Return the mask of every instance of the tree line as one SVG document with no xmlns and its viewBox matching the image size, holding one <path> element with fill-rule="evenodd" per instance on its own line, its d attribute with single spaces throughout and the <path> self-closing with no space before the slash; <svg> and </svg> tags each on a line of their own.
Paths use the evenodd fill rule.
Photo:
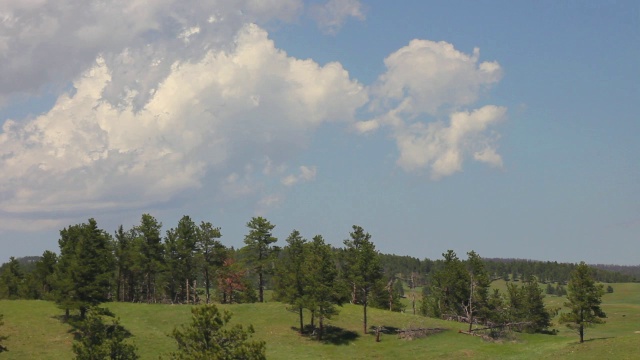
<svg viewBox="0 0 640 360">
<path fill-rule="evenodd" d="M 308 241 L 296 229 L 287 237 L 285 246 L 281 248 L 272 233 L 275 226 L 263 217 L 254 217 L 246 224 L 248 232 L 240 249 L 225 246 L 221 241 L 221 229 L 208 222 L 197 224 L 188 216 L 183 216 L 175 227 L 162 232 L 162 224 L 149 214 L 142 214 L 140 224 L 126 230 L 121 225 L 112 235 L 99 228 L 95 219 L 60 230 L 59 254 L 49 251 L 30 264 L 30 272 L 25 272 L 18 260 L 12 257 L 0 274 L 0 296 L 11 299 L 21 298 L 54 300 L 68 318 L 73 310 L 87 329 L 118 329 L 117 322 L 108 326 L 94 320 L 98 305 L 110 301 L 195 304 L 216 302 L 231 303 L 265 301 L 265 289 L 272 289 L 272 299 L 288 304 L 298 315 L 300 334 L 310 330 L 321 340 L 326 320 L 337 314 L 337 307 L 347 302 L 363 306 L 363 333 L 368 333 L 367 310 L 370 306 L 396 311 L 403 310 L 404 283 L 413 289 L 422 286 L 422 300 L 418 309 L 423 315 L 467 322 L 471 331 L 474 325 L 482 325 L 498 331 L 517 324 L 516 329 L 533 332 L 548 332 L 552 319 L 559 309 L 546 309 L 543 302 L 545 294 L 538 281 L 560 281 L 557 264 L 540 270 L 539 263 L 511 261 L 487 261 L 471 250 L 463 261 L 452 249 L 443 254 L 443 259 L 435 261 L 381 254 L 376 249 L 368 232 L 355 224 L 341 248 L 335 248 L 326 243 L 320 234 Z M 599 306 L 604 287 L 595 284 L 598 274 L 606 274 L 581 263 L 572 267 L 567 283 L 569 312 L 559 319 L 577 329 L 582 339 L 585 326 L 598 323 L 604 315 Z M 505 278 L 501 264 L 518 264 L 519 270 L 510 274 L 505 293 L 489 287 L 492 281 Z M 304 313 L 310 314 L 309 324 L 305 324 Z M 559 291 L 551 288 L 549 282 L 546 293 Z M 417 307 L 413 297 L 413 311 Z"/>
</svg>

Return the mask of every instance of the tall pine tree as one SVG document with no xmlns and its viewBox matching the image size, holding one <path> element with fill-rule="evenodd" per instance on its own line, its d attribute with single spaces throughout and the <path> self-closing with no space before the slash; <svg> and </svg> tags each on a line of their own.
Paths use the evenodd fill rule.
<svg viewBox="0 0 640 360">
<path fill-rule="evenodd" d="M 264 302 L 264 293 L 266 277 L 270 271 L 273 258 L 278 249 L 272 245 L 278 239 L 272 236 L 272 230 L 276 227 L 263 217 L 253 217 L 246 225 L 250 231 L 245 237 L 246 250 L 250 261 L 258 275 L 259 298 L 259 302 Z"/>
<path fill-rule="evenodd" d="M 363 330 L 366 335 L 368 330 L 367 325 L 367 309 L 371 292 L 376 284 L 383 277 L 382 268 L 380 265 L 379 255 L 371 241 L 371 235 L 365 232 L 363 228 L 353 224 L 353 230 L 350 234 L 350 239 L 344 240 L 345 248 L 345 271 L 349 284 L 352 289 L 352 299 L 363 306 Z"/>
</svg>

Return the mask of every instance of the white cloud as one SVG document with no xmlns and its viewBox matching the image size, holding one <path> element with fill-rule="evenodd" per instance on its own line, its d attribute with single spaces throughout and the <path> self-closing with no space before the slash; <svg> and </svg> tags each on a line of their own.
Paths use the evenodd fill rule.
<svg viewBox="0 0 640 360">
<path fill-rule="evenodd" d="M 489 105 L 470 111 L 462 109 L 475 104 L 485 89 L 501 79 L 502 71 L 497 62 L 479 62 L 479 49 L 474 49 L 472 56 L 456 50 L 450 43 L 425 40 L 412 40 L 409 44 L 388 56 L 385 60 L 387 70 L 369 90 L 373 97 L 369 111 L 379 114 L 375 118 L 353 124 L 356 131 L 362 133 L 374 131 L 382 126 L 389 128 L 399 151 L 398 165 L 406 171 L 416 171 L 426 168 L 430 169 L 431 177 L 437 179 L 461 171 L 464 160 L 467 156 L 495 167 L 502 167 L 502 157 L 496 152 L 495 142 L 498 135 L 489 129 L 505 117 L 506 108 Z M 437 120 L 444 117 L 450 118 L 448 122 Z"/>
<path fill-rule="evenodd" d="M 311 16 L 315 19 L 320 29 L 329 34 L 335 34 L 339 31 L 349 18 L 355 18 L 363 21 L 365 17 L 363 6 L 359 0 L 330 0 L 322 5 L 318 4 L 311 6 L 310 11 Z"/>
<path fill-rule="evenodd" d="M 465 155 L 473 154 L 476 160 L 483 161 L 495 166 L 501 166 L 502 160 L 490 143 L 490 139 L 483 133 L 488 127 L 504 119 L 506 108 L 489 105 L 471 112 L 456 112 L 452 114 L 448 123 L 440 122 L 435 122 L 427 124 L 417 123 L 404 127 L 397 127 L 395 136 L 400 154 L 397 164 L 407 171 L 412 171 L 426 167 L 430 168 L 432 178 L 437 179 L 454 173 L 461 170 Z M 483 146 L 482 150 L 477 148 Z"/>
<path fill-rule="evenodd" d="M 177 61 L 198 59 L 212 48 L 229 45 L 234 35 L 247 23 L 267 23 L 274 20 L 292 21 L 301 10 L 303 5 L 301 0 L 161 0 L 154 1 L 138 0 L 115 0 L 107 2 L 63 0 L 21 1 L 0 1 L 0 99 L 17 94 L 38 91 L 45 87 L 65 87 L 92 64 L 99 55 L 103 56 L 112 74 L 111 84 L 105 91 L 111 95 L 108 99 L 115 102 L 126 88 L 136 91 L 137 105 L 143 107 L 155 85 L 170 73 L 170 65 Z M 193 41 L 195 35 L 189 33 L 197 28 L 199 41 Z"/>
<path fill-rule="evenodd" d="M 317 168 L 314 166 L 309 167 L 305 166 L 299 166 L 299 172 L 297 175 L 291 174 L 281 179 L 281 183 L 286 186 L 292 186 L 300 182 L 307 182 L 315 180 L 317 172 Z"/>
<path fill-rule="evenodd" d="M 401 111 L 403 115 L 410 117 L 425 113 L 431 115 L 437 115 L 441 111 L 448 112 L 459 107 L 473 104 L 478 98 L 482 91 L 499 80 L 502 74 L 501 66 L 494 62 L 483 62 L 478 65 L 479 55 L 479 49 L 475 48 L 472 55 L 465 54 L 455 49 L 452 44 L 444 42 L 435 42 L 427 40 L 412 40 L 409 44 L 388 56 L 384 61 L 388 71 L 381 76 L 372 88 L 372 93 L 378 98 L 373 104 L 375 109 L 391 108 Z"/>
<path fill-rule="evenodd" d="M 138 109 L 133 94 L 126 94 L 115 103 L 104 100 L 103 91 L 113 83 L 113 71 L 102 57 L 74 82 L 74 91 L 60 96 L 51 111 L 28 121 L 6 121 L 0 134 L 0 210 L 13 213 L 51 212 L 145 206 L 169 200 L 184 190 L 201 188 L 206 174 L 209 181 L 217 181 L 231 192 L 239 194 L 259 194 L 262 182 L 270 176 L 279 176 L 290 160 L 308 144 L 306 140 L 319 124 L 329 121 L 352 122 L 355 111 L 367 101 L 367 95 L 360 84 L 351 80 L 347 72 L 336 62 L 321 66 L 310 60 L 298 60 L 277 49 L 264 31 L 255 25 L 247 25 L 237 33 L 232 48 L 211 49 L 197 61 L 177 61 L 169 66 L 170 73 L 156 85 L 147 102 Z M 305 167 L 300 176 L 307 181 L 312 171 Z M 261 176 L 250 167 L 264 168 Z"/>
</svg>

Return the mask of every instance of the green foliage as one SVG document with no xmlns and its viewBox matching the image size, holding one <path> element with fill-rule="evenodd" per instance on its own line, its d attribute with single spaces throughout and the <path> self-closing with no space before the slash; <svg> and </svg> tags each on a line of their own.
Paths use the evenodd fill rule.
<svg viewBox="0 0 640 360">
<path fill-rule="evenodd" d="M 77 360 L 100 360 L 104 359 L 123 360 L 132 360 L 139 359 L 136 347 L 125 342 L 126 338 L 130 336 L 128 332 L 119 324 L 119 320 L 115 320 L 110 324 L 106 324 L 102 317 L 105 313 L 104 309 L 93 308 L 88 310 L 86 318 L 80 322 L 76 336 L 76 340 L 73 345 L 73 350 Z"/>
<path fill-rule="evenodd" d="M 202 222 L 197 230 L 197 235 L 196 250 L 198 254 L 198 262 L 205 285 L 206 303 L 210 302 L 211 295 L 210 292 L 211 284 L 215 279 L 216 270 L 222 266 L 227 256 L 227 250 L 218 239 L 220 239 L 222 235 L 219 227 L 215 227 L 209 222 Z"/>
<path fill-rule="evenodd" d="M 20 264 L 16 258 L 10 256 L 10 260 L 5 267 L 4 265 L 4 270 L 0 276 L 0 298 L 15 299 L 20 298 L 21 289 L 23 285 L 24 277 Z"/>
<path fill-rule="evenodd" d="M 308 267 L 308 253 L 305 249 L 307 242 L 300 234 L 297 230 L 293 230 L 286 240 L 287 244 L 284 248 L 277 264 L 276 271 L 277 275 L 275 285 L 274 294 L 277 299 L 293 306 L 299 314 L 299 332 L 302 333 L 304 329 L 303 310 L 308 302 L 308 296 L 305 288 L 311 275 L 305 271 Z"/>
<path fill-rule="evenodd" d="M 551 313 L 545 307 L 543 290 L 540 288 L 536 278 L 531 275 L 520 287 L 511 283 L 507 284 L 508 306 L 508 320 L 511 322 L 529 322 L 530 324 L 524 327 L 527 332 L 542 332 L 547 330 L 551 325 Z"/>
<path fill-rule="evenodd" d="M 427 314 L 434 317 L 439 317 L 444 314 L 463 315 L 464 311 L 463 305 L 468 303 L 470 295 L 470 276 L 463 263 L 457 256 L 453 250 L 449 250 L 443 254 L 444 260 L 444 264 L 443 268 L 433 273 L 430 279 L 428 299 L 423 304 L 423 313 Z"/>
<path fill-rule="evenodd" d="M 111 238 L 107 233 L 97 227 L 95 219 L 89 219 L 88 223 L 76 225 L 63 229 L 60 233 L 61 237 L 59 241 L 61 255 L 56 267 L 55 294 L 56 302 L 64 309 L 79 309 L 82 318 L 88 308 L 109 300 L 110 295 L 112 272 L 115 261 L 111 249 Z"/>
<path fill-rule="evenodd" d="M 228 324 L 231 318 L 231 313 L 227 311 L 221 313 L 215 305 L 206 305 L 192 308 L 192 322 L 187 326 L 183 325 L 179 328 L 175 328 L 170 336 L 176 340 L 179 349 L 169 355 L 173 359 L 205 360 L 260 359 L 266 359 L 265 353 L 266 349 L 265 343 L 261 341 L 249 341 L 254 331 L 251 325 L 245 330 L 242 325 L 237 324 L 232 326 Z"/>
<path fill-rule="evenodd" d="M 593 278 L 591 268 L 582 261 L 572 273 L 568 285 L 567 303 L 563 304 L 571 310 L 567 313 L 562 313 L 559 322 L 566 324 L 570 328 L 578 332 L 580 339 L 580 343 L 584 343 L 584 328 L 592 326 L 596 324 L 602 324 L 606 315 L 600 306 L 604 292 L 602 285 L 596 284 Z"/>
<path fill-rule="evenodd" d="M 134 266 L 141 271 L 144 279 L 143 296 L 148 303 L 155 302 L 157 297 L 156 290 L 157 289 L 156 282 L 158 276 L 164 268 L 163 254 L 164 248 L 162 244 L 161 233 L 162 224 L 149 214 L 143 214 L 141 218 L 140 225 L 135 228 L 136 239 L 135 240 L 135 246 L 139 251 L 139 256 L 135 257 L 136 262 Z"/>
<path fill-rule="evenodd" d="M 364 313 L 363 320 L 364 333 L 367 334 L 367 308 L 369 300 L 369 296 L 374 287 L 383 276 L 378 253 L 375 249 L 375 245 L 371 241 L 371 235 L 365 232 L 363 228 L 353 224 L 353 230 L 350 234 L 350 239 L 343 241 L 346 247 L 344 255 L 345 266 L 344 267 L 346 277 L 352 290 L 352 302 L 362 304 Z"/>
<path fill-rule="evenodd" d="M 614 291 L 613 287 L 610 285 L 608 285 L 606 291 L 608 293 L 613 293 Z"/>
<path fill-rule="evenodd" d="M 304 257 L 305 261 L 302 265 L 303 274 L 307 275 L 303 290 L 306 307 L 318 318 L 319 324 L 318 339 L 322 339 L 324 331 L 324 320 L 329 319 L 338 313 L 336 305 L 341 306 L 345 300 L 343 297 L 344 292 L 338 279 L 338 273 L 335 262 L 334 255 L 330 245 L 326 244 L 321 235 L 316 235 L 311 242 L 305 245 Z"/>
<path fill-rule="evenodd" d="M 271 232 L 276 227 L 263 217 L 254 217 L 245 225 L 250 229 L 249 233 L 245 236 L 244 242 L 246 245 L 245 249 L 249 257 L 249 262 L 252 264 L 258 275 L 259 302 L 264 302 L 265 277 L 269 272 L 271 263 L 278 250 L 278 248 L 271 245 L 277 241 L 277 238 L 273 237 Z"/>
</svg>

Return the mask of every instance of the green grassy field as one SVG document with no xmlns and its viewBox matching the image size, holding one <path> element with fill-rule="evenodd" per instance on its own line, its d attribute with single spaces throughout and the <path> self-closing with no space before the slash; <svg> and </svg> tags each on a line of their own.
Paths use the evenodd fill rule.
<svg viewBox="0 0 640 360">
<path fill-rule="evenodd" d="M 267 341 L 267 355 L 269 359 L 404 359 L 427 358 L 452 359 L 468 358 L 479 359 L 538 359 L 545 358 L 568 359 L 636 359 L 640 354 L 640 284 L 613 284 L 614 292 L 603 297 L 603 308 L 608 314 L 607 323 L 587 330 L 584 344 L 578 344 L 578 335 L 561 326 L 558 335 L 518 334 L 514 341 L 491 342 L 458 333 L 465 325 L 401 313 L 393 313 L 374 309 L 370 311 L 369 324 L 400 328 L 415 326 L 448 328 L 444 332 L 421 339 L 410 341 L 398 339 L 393 335 L 382 335 L 382 342 L 376 343 L 374 335 L 362 335 L 362 307 L 345 304 L 338 316 L 328 322 L 341 332 L 325 342 L 317 342 L 298 335 L 292 328 L 297 322 L 296 314 L 286 310 L 286 305 L 277 302 L 220 306 L 234 313 L 233 322 L 255 325 L 257 339 Z M 9 351 L 0 355 L 3 359 L 69 359 L 73 357 L 71 349 L 73 335 L 70 327 L 58 319 L 62 313 L 52 302 L 17 300 L 13 301 L 0 301 L 0 313 L 4 314 L 5 325 L 0 328 L 0 332 L 10 336 L 6 343 Z M 175 327 L 190 320 L 190 307 L 178 305 L 154 305 L 119 303 L 104 304 L 121 319 L 121 323 L 133 334 L 132 340 L 137 346 L 142 359 L 154 359 L 175 349 L 173 340 L 166 335 Z M 561 304 L 565 299 L 552 296 L 546 298 L 549 304 Z"/>
</svg>

